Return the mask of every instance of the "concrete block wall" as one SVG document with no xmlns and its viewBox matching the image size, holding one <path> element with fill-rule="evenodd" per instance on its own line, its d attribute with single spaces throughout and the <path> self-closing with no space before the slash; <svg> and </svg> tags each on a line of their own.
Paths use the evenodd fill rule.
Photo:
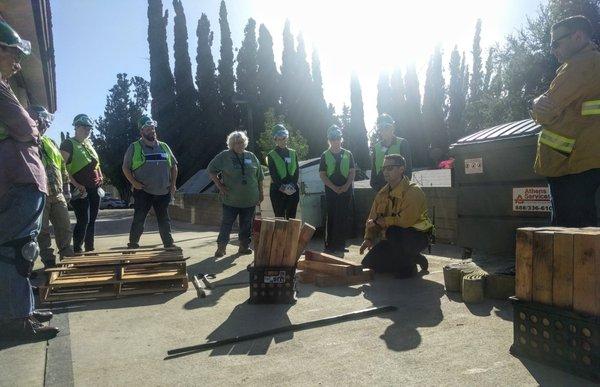
<svg viewBox="0 0 600 387">
<path fill-rule="evenodd" d="M 443 243 L 456 244 L 457 238 L 457 196 L 455 188 L 437 187 L 424 187 L 423 190 L 427 197 L 429 214 L 432 219 L 435 214 L 436 235 L 437 243 Z M 217 193 L 207 193 L 206 194 L 184 195 L 176 194 L 174 203 L 169 208 L 171 218 L 177 220 L 189 223 L 219 227 L 221 222 L 222 206 Z M 359 238 L 364 232 L 364 225 L 369 213 L 375 194 L 373 189 L 365 187 L 355 188 L 354 195 L 354 214 L 352 234 Z M 264 200 L 269 208 L 263 208 L 263 216 L 272 216 L 268 195 Z"/>
</svg>

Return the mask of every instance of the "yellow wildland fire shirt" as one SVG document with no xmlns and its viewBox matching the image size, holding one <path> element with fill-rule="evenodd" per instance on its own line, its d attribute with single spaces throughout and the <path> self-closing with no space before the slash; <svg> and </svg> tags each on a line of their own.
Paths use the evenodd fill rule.
<svg viewBox="0 0 600 387">
<path fill-rule="evenodd" d="M 392 190 L 388 183 L 378 192 L 375 198 L 368 219 L 375 219 L 378 217 L 383 217 L 386 227 L 395 226 L 406 228 L 415 228 L 416 230 L 425 232 L 431 230 L 433 226 L 428 217 L 426 199 L 424 192 L 416 183 L 412 182 L 405 176 L 401 182 Z M 366 228 L 364 239 L 369 240 L 373 240 L 377 238 L 384 238 L 385 230 L 378 226 Z"/>
<path fill-rule="evenodd" d="M 543 176 L 554 177 L 580 173 L 591 169 L 600 168 L 600 53 L 595 44 L 591 43 L 569 59 L 557 70 L 557 74 L 546 93 L 553 107 L 548 113 L 532 112 L 534 120 L 543 126 L 537 146 L 537 153 L 534 168 L 536 173 Z"/>
</svg>

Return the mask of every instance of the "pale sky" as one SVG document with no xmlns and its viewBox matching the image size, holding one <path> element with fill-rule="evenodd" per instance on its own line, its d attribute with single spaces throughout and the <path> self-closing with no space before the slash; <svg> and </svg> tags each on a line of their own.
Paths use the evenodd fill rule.
<svg viewBox="0 0 600 387">
<path fill-rule="evenodd" d="M 343 102 L 350 102 L 350 75 L 355 71 L 361 82 L 367 129 L 371 128 L 376 118 L 377 81 L 380 72 L 399 66 L 404 70 L 409 63 L 415 63 L 422 88 L 429 55 L 438 43 L 442 46 L 446 68 L 452 48 L 456 45 L 470 55 L 475 23 L 478 18 L 482 19 L 482 45 L 485 49 L 525 24 L 527 16 L 533 16 L 542 0 L 505 0 L 499 1 L 473 0 L 434 1 L 372 0 L 367 1 L 337 0 L 228 0 L 227 4 L 234 48 L 239 48 L 243 37 L 243 29 L 249 16 L 267 26 L 274 39 L 274 53 L 279 68 L 281 62 L 282 34 L 285 19 L 290 18 L 293 34 L 303 33 L 307 48 L 309 64 L 312 49 L 316 48 L 320 55 L 325 97 L 328 103 L 333 103 L 340 114 Z M 147 31 L 147 0 L 51 0 L 56 61 L 58 110 L 50 134 L 57 139 L 60 131 L 72 131 L 71 120 L 77 113 L 87 113 L 94 119 L 103 113 L 108 91 L 116 81 L 116 74 L 122 72 L 149 78 Z M 207 14 L 215 35 L 213 54 L 216 64 L 219 57 L 220 36 L 218 22 L 219 0 L 183 0 L 187 21 L 192 69 L 195 75 L 196 27 L 202 12 Z M 168 39 L 169 53 L 173 55 L 173 13 L 171 0 L 162 0 L 169 12 Z"/>
</svg>

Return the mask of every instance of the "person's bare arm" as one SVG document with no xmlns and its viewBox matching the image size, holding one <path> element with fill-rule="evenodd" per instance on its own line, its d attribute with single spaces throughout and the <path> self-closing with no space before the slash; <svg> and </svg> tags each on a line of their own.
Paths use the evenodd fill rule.
<svg viewBox="0 0 600 387">
<path fill-rule="evenodd" d="M 209 172 L 209 176 L 219 190 L 221 194 L 227 194 L 228 192 L 228 188 L 219 180 L 218 175 L 217 173 Z"/>
</svg>

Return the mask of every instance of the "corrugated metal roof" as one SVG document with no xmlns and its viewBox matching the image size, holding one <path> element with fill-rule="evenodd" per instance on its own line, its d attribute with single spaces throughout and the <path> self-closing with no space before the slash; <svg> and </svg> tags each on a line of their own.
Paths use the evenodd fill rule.
<svg viewBox="0 0 600 387">
<path fill-rule="evenodd" d="M 486 142 L 501 139 L 505 139 L 529 136 L 537 134 L 540 130 L 541 126 L 530 119 L 528 119 L 519 121 L 498 125 L 494 127 L 482 130 L 478 132 L 469 135 L 458 140 L 451 146 L 457 146 L 475 143 Z"/>
</svg>

